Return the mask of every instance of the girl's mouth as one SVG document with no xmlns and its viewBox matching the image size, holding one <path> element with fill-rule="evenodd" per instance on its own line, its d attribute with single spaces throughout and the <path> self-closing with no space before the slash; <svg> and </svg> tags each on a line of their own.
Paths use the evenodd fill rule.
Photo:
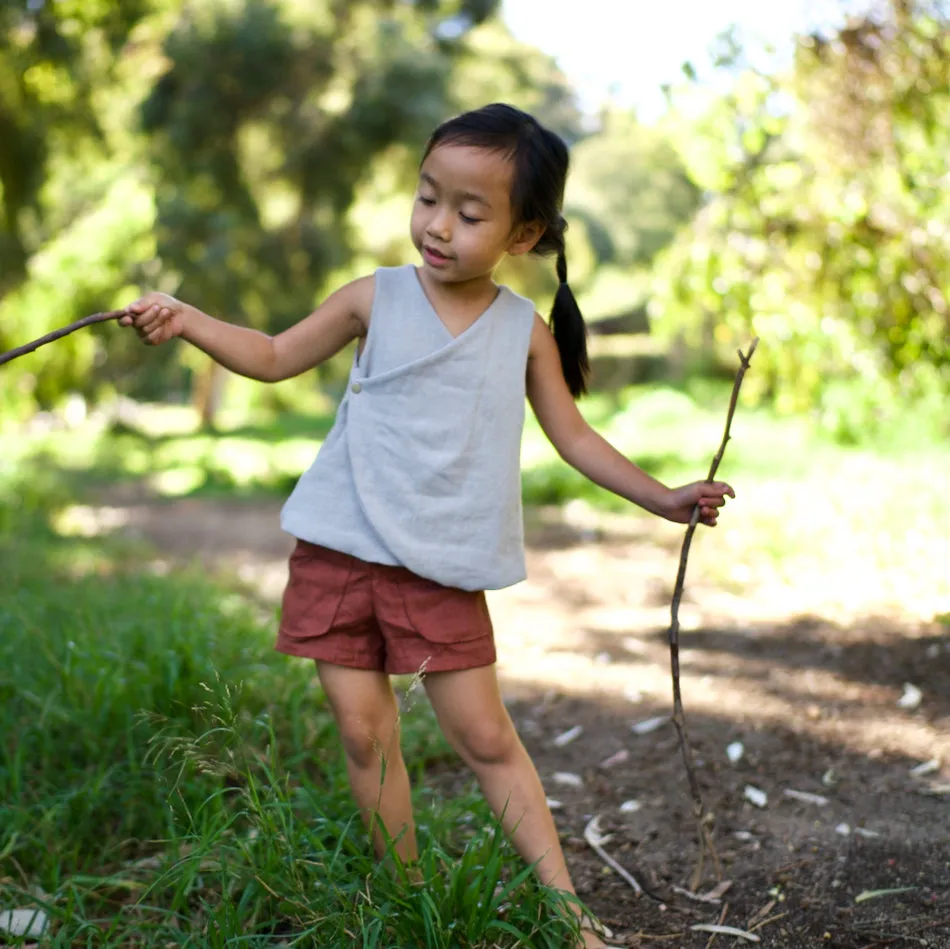
<svg viewBox="0 0 950 949">
<path fill-rule="evenodd" d="M 450 259 L 449 257 L 436 250 L 433 248 L 423 245 L 423 255 L 427 262 L 433 265 L 437 266 L 446 264 Z"/>
</svg>

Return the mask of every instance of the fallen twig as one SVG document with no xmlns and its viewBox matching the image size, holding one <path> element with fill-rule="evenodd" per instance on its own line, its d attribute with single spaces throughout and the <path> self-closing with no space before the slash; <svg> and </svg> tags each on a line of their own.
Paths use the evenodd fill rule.
<svg viewBox="0 0 950 949">
<path fill-rule="evenodd" d="M 759 936 L 734 927 L 714 924 L 696 924 L 690 927 L 692 931 L 707 932 L 717 934 L 728 935 L 751 942 L 757 943 L 761 941 Z"/>
<path fill-rule="evenodd" d="M 721 869 L 711 832 L 712 817 L 707 810 L 696 776 L 693 755 L 687 732 L 681 692 L 679 662 L 679 609 L 684 587 L 687 561 L 693 535 L 699 522 L 700 510 L 698 504 L 692 514 L 682 545 L 677 576 L 672 599 L 669 639 L 673 688 L 673 722 L 677 730 L 681 750 L 689 781 L 698 833 L 700 851 L 689 889 L 696 891 L 701 883 L 707 851 L 712 859 L 717 880 L 721 878 Z M 729 439 L 732 420 L 736 409 L 740 386 L 758 342 L 756 337 L 745 354 L 739 349 L 740 367 L 736 375 L 729 405 L 723 438 L 709 470 L 707 482 L 714 479 Z"/>
<path fill-rule="evenodd" d="M 731 886 L 731 881 L 724 881 L 723 884 L 719 885 L 712 890 L 705 894 L 701 894 L 695 893 L 685 888 L 677 886 L 670 886 L 673 892 L 683 896 L 692 901 L 702 903 L 714 905 L 722 905 L 722 896 Z"/>
<path fill-rule="evenodd" d="M 819 806 L 825 806 L 831 803 L 829 799 L 823 796 L 809 792 L 804 792 L 793 789 L 787 788 L 783 791 L 784 796 L 806 803 L 810 803 Z"/>
<path fill-rule="evenodd" d="M 940 796 L 950 794 L 950 783 L 945 784 L 931 785 L 927 787 L 918 789 L 918 793 L 931 796 Z"/>
<path fill-rule="evenodd" d="M 747 930 L 751 933 L 767 925 L 774 923 L 790 914 L 787 912 L 783 912 L 766 918 L 752 926 Z"/>
<path fill-rule="evenodd" d="M 594 851 L 607 865 L 621 876 L 634 890 L 637 895 L 641 895 L 645 891 L 637 880 L 606 852 L 602 845 L 610 839 L 610 836 L 601 834 L 599 823 L 601 815 L 594 815 L 585 827 L 584 834 L 584 839 Z"/>
<path fill-rule="evenodd" d="M 721 912 L 717 923 L 718 927 L 724 924 L 729 912 L 729 904 L 727 903 L 722 906 Z M 705 949 L 711 949 L 712 946 L 719 932 L 712 932 L 707 941 Z"/>
<path fill-rule="evenodd" d="M 919 930 L 941 926 L 950 925 L 950 918 L 941 919 L 934 921 L 931 917 L 931 913 L 908 917 L 898 921 L 900 925 L 906 925 L 920 922 L 922 919 L 928 921 L 926 925 L 909 930 L 909 932 L 913 933 Z M 870 921 L 866 922 L 854 924 L 850 927 L 850 931 L 854 933 L 866 935 L 874 932 L 879 921 Z"/>
<path fill-rule="evenodd" d="M 877 949 L 877 947 L 890 945 L 899 942 L 916 941 L 923 945 L 930 945 L 923 940 L 914 940 L 916 934 L 925 930 L 947 925 L 950 919 L 943 919 L 910 931 L 906 934 L 899 934 L 880 931 L 873 933 L 865 929 L 854 929 L 850 930 L 865 938 L 870 936 L 872 941 L 861 946 L 860 949 Z"/>
<path fill-rule="evenodd" d="M 125 309 L 98 313 L 83 318 L 24 345 L 0 354 L 0 366 L 18 357 L 29 353 L 46 344 L 54 341 L 84 327 L 97 323 L 120 318 L 126 314 Z"/>
<path fill-rule="evenodd" d="M 746 924 L 746 928 L 753 933 L 757 927 L 759 922 L 767 918 L 772 910 L 776 905 L 777 900 L 771 900 L 764 906 L 759 908 L 749 919 Z"/>
</svg>

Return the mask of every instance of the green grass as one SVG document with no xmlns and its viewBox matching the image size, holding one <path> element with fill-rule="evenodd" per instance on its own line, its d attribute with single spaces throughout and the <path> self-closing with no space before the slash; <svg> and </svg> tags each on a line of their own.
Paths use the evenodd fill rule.
<svg viewBox="0 0 950 949">
<path fill-rule="evenodd" d="M 129 481 L 140 484 L 157 494 L 169 496 L 243 496 L 289 492 L 300 472 L 310 464 L 320 443 L 332 427 L 333 416 L 289 414 L 266 418 L 266 423 L 242 420 L 218 432 L 199 431 L 189 410 L 168 406 L 148 406 L 140 408 L 134 425 L 122 422 L 107 424 L 95 419 L 73 430 L 56 429 L 33 433 L 13 432 L 5 434 L 5 458 L 0 463 L 19 470 L 21 478 L 27 468 L 55 473 L 71 492 Z"/>
<path fill-rule="evenodd" d="M 430 776 L 457 763 L 438 732 L 428 703 L 410 701 L 403 720 L 403 748 L 414 779 L 424 887 L 410 884 L 404 872 L 372 859 L 365 830 L 356 816 L 329 711 L 309 664 L 277 655 L 272 650 L 273 625 L 262 626 L 249 605 L 229 591 L 190 574 L 149 575 L 135 547 L 56 536 L 47 516 L 60 499 L 39 483 L 6 482 L 0 509 L 0 907 L 42 908 L 52 920 L 45 946 L 190 947 L 285 944 L 328 947 L 563 946 L 570 931 L 559 895 L 540 886 L 516 856 L 475 790 L 448 800 L 438 793 Z"/>
</svg>

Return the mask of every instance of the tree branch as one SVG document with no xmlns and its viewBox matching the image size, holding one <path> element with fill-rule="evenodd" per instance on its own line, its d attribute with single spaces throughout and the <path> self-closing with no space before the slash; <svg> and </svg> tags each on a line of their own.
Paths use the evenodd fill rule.
<svg viewBox="0 0 950 949">
<path fill-rule="evenodd" d="M 712 816 L 707 810 L 696 775 L 692 749 L 689 741 L 681 693 L 679 661 L 679 609 L 684 587 L 687 561 L 692 539 L 699 521 L 700 510 L 698 505 L 694 509 L 683 541 L 671 607 L 671 621 L 669 636 L 674 709 L 672 719 L 678 734 L 680 747 L 687 773 L 697 826 L 700 850 L 698 861 L 691 882 L 690 889 L 696 891 L 701 883 L 707 851 L 713 862 L 717 880 L 721 878 L 721 868 L 712 837 Z M 742 381 L 758 342 L 756 337 L 751 343 L 748 353 L 738 352 L 741 364 L 736 376 L 728 410 L 723 439 L 710 467 L 707 481 L 713 481 L 725 451 Z"/>
<path fill-rule="evenodd" d="M 54 341 L 86 326 L 101 322 L 120 318 L 126 314 L 125 310 L 110 311 L 98 313 L 88 316 L 24 345 L 0 354 L 0 365 L 26 354 L 32 352 L 41 346 Z"/>
</svg>

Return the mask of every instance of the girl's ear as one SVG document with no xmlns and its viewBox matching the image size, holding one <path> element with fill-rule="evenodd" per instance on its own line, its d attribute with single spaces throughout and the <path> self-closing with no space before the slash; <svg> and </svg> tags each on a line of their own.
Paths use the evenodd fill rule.
<svg viewBox="0 0 950 949">
<path fill-rule="evenodd" d="M 545 226 L 537 221 L 523 223 L 514 229 L 508 247 L 508 253 L 513 256 L 523 255 L 531 251 L 537 244 L 545 232 Z"/>
</svg>

